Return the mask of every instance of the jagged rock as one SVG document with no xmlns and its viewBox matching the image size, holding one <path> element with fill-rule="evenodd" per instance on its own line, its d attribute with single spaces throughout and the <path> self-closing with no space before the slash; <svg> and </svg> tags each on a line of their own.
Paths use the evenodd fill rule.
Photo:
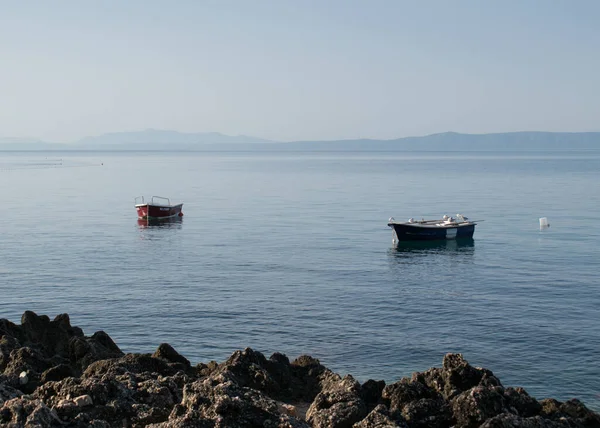
<svg viewBox="0 0 600 428">
<path fill-rule="evenodd" d="M 382 393 L 383 400 L 388 404 L 389 408 L 392 412 L 399 412 L 408 423 L 409 427 L 447 427 L 453 424 L 453 417 L 448 403 L 444 400 L 442 395 L 432 388 L 420 382 L 407 379 L 403 379 L 398 382 L 385 386 Z"/>
<path fill-rule="evenodd" d="M 556 421 L 568 420 L 575 424 L 575 426 L 594 428 L 600 427 L 600 414 L 591 411 L 580 401 L 576 399 L 572 399 L 562 403 L 554 399 L 545 399 L 540 402 L 542 409 L 540 415 L 548 419 Z"/>
<path fill-rule="evenodd" d="M 21 347 L 11 351 L 8 359 L 8 363 L 4 370 L 4 375 L 14 376 L 19 379 L 19 384 L 18 388 L 25 393 L 32 393 L 39 384 L 41 373 L 51 365 L 51 362 L 41 354 L 38 350 L 28 347 Z"/>
<path fill-rule="evenodd" d="M 548 420 L 538 416 L 526 418 L 520 417 L 512 414 L 504 413 L 487 420 L 479 427 L 484 428 L 575 428 L 571 425 Z"/>
<path fill-rule="evenodd" d="M 161 343 L 155 352 L 151 357 L 163 359 L 169 362 L 174 363 L 179 363 L 183 365 L 187 369 L 191 367 L 189 360 L 182 356 L 170 345 L 166 343 Z"/>
<path fill-rule="evenodd" d="M 199 363 L 195 366 L 195 370 L 197 374 L 201 377 L 206 377 L 211 375 L 218 367 L 218 363 L 215 361 L 211 361 L 207 364 L 203 363 Z"/>
<path fill-rule="evenodd" d="M 461 354 L 451 354 L 444 355 L 442 368 L 432 368 L 422 373 L 413 373 L 412 380 L 426 384 L 440 393 L 446 400 L 450 400 L 457 395 L 476 386 L 502 386 L 499 380 L 495 377 L 491 371 L 486 369 L 473 367 L 467 362 Z"/>
<path fill-rule="evenodd" d="M 453 426 L 453 420 L 452 413 L 447 403 L 439 399 L 421 399 L 407 404 L 402 408 L 401 413 L 411 428 L 438 428 Z"/>
<path fill-rule="evenodd" d="M 15 381 L 4 375 L 0 375 L 0 408 L 4 402 L 11 399 L 19 397 L 24 394 L 22 392 L 11 385 Z"/>
<path fill-rule="evenodd" d="M 382 392 L 386 385 L 384 381 L 376 381 L 371 379 L 363 383 L 360 390 L 360 395 L 367 407 L 368 411 L 372 411 L 376 407 L 379 405 L 382 400 Z"/>
<path fill-rule="evenodd" d="M 255 389 L 276 400 L 291 402 L 312 402 L 315 397 L 323 388 L 323 383 L 335 374 L 320 364 L 318 360 L 303 355 L 290 364 L 289 359 L 283 354 L 275 353 L 268 359 L 261 353 L 250 348 L 244 350 L 234 352 L 230 358 L 212 370 L 205 366 L 199 370 L 212 374 L 223 374 L 232 377 L 235 382 L 241 386 Z"/>
<path fill-rule="evenodd" d="M 318 360 L 312 358 L 307 356 L 302 356 L 291 363 L 286 355 L 279 353 L 274 353 L 266 362 L 266 369 L 270 376 L 278 385 L 278 393 L 271 395 L 271 397 L 292 402 L 308 403 L 312 402 L 316 395 L 323 387 L 322 382 L 334 373 L 321 365 Z"/>
<path fill-rule="evenodd" d="M 92 363 L 106 359 L 122 357 L 124 354 L 105 332 L 100 331 L 95 333 L 89 338 L 77 336 L 71 338 L 68 344 L 68 353 L 71 363 L 76 366 L 79 370 L 83 371 Z"/>
<path fill-rule="evenodd" d="M 548 398 L 541 401 L 540 404 L 542 408 L 540 412 L 542 416 L 547 417 L 561 417 L 562 415 L 560 411 L 560 406 L 561 408 L 562 403 L 557 400 L 550 398 Z"/>
<path fill-rule="evenodd" d="M 103 331 L 99 331 L 94 333 L 91 337 L 91 341 L 96 343 L 100 345 L 109 352 L 111 353 L 123 355 L 122 351 L 119 348 L 108 334 Z"/>
<path fill-rule="evenodd" d="M 179 367 L 174 367 L 174 363 L 169 363 L 161 359 L 153 357 L 148 354 L 128 354 L 120 358 L 99 360 L 89 365 L 82 375 L 83 378 L 90 377 L 100 377 L 104 375 L 109 375 L 113 376 L 128 373 L 142 373 L 146 372 L 159 374 L 163 376 L 171 376 L 177 373 Z"/>
<path fill-rule="evenodd" d="M 279 413 L 278 403 L 256 390 L 240 386 L 232 381 L 233 375 L 220 373 L 205 379 L 196 381 L 184 387 L 184 394 L 181 406 L 177 406 L 169 417 L 170 421 L 150 426 L 158 428 L 198 426 L 203 427 L 286 427 L 301 428 L 310 426 L 294 417 Z"/>
<path fill-rule="evenodd" d="M 542 407 L 540 403 L 534 398 L 528 395 L 524 389 L 519 387 L 515 388 L 509 387 L 504 389 L 504 394 L 505 402 L 510 412 L 525 418 L 532 417 L 540 414 Z"/>
<path fill-rule="evenodd" d="M 341 379 L 329 379 L 323 389 L 316 397 L 308 410 L 306 416 L 307 420 L 314 427 L 326 427 L 337 428 L 350 427 L 367 416 L 367 407 L 360 394 L 361 389 L 360 385 L 352 376 L 348 375 Z"/>
<path fill-rule="evenodd" d="M 247 347 L 244 351 L 235 351 L 230 358 L 217 369 L 217 373 L 227 372 L 231 374 L 235 382 L 241 386 L 251 388 L 268 394 L 272 396 L 277 396 L 280 388 L 276 381 L 272 377 L 266 368 L 267 361 L 263 354 Z"/>
<path fill-rule="evenodd" d="M 71 327 L 69 317 L 67 314 L 58 315 L 52 322 L 46 314 L 40 316 L 30 311 L 26 311 L 21 318 L 21 329 L 26 342 L 31 345 L 34 344 L 38 345 L 46 355 L 50 356 L 56 354 L 66 357 L 68 353 L 69 343 L 70 338 L 74 336 L 83 336 L 82 330 L 77 327 Z"/>
<path fill-rule="evenodd" d="M 505 407 L 505 401 L 503 393 L 503 388 L 499 387 L 491 388 L 479 387 L 475 387 L 462 393 L 452 400 L 452 410 L 457 423 L 457 427 L 464 428 L 474 428 L 478 427 L 485 421 L 502 413 L 508 413 Z"/>
<path fill-rule="evenodd" d="M 21 328 L 28 343 L 35 343 L 39 345 L 45 353 L 52 354 L 64 354 L 63 346 L 69 339 L 67 332 L 63 330 L 55 324 L 51 326 L 49 317 L 45 315 L 39 316 L 31 311 L 27 311 L 22 315 L 21 322 Z"/>
<path fill-rule="evenodd" d="M 130 405 L 134 402 L 132 398 L 133 392 L 116 379 L 107 377 L 103 379 L 90 379 L 68 378 L 58 382 L 48 382 L 37 389 L 34 396 L 41 399 L 54 409 L 61 419 L 67 421 L 74 421 L 79 415 L 79 420 L 85 422 L 93 420 L 103 420 L 112 424 L 119 424 L 122 419 L 130 419 L 133 415 Z M 85 395 L 89 396 L 94 405 L 88 408 L 78 406 L 74 399 Z"/>
<path fill-rule="evenodd" d="M 68 378 L 58 382 L 49 382 L 37 389 L 35 395 L 53 407 L 61 419 L 73 423 L 91 423 L 91 421 L 104 421 L 114 426 L 124 419 L 134 426 L 144 426 L 150 423 L 166 421 L 174 405 L 181 401 L 183 385 L 188 381 L 187 376 L 180 374 L 173 377 L 163 377 L 147 372 L 142 374 L 127 373 L 116 375 L 102 375 L 97 377 L 77 378 Z"/>
<path fill-rule="evenodd" d="M 321 365 L 318 359 L 306 355 L 302 355 L 293 361 L 290 365 L 291 372 L 293 376 L 293 380 L 291 386 L 294 392 L 294 399 L 311 403 L 322 388 L 321 384 L 323 380 L 333 375 L 333 372 Z"/>
<path fill-rule="evenodd" d="M 63 379 L 67 377 L 71 377 L 76 376 L 75 370 L 70 366 L 66 364 L 61 364 L 50 368 L 43 372 L 41 376 L 41 384 L 45 383 L 49 381 L 58 381 Z"/>
<path fill-rule="evenodd" d="M 294 381 L 292 373 L 292 369 L 288 358 L 286 355 L 279 353 L 274 353 L 266 362 L 266 368 L 271 377 L 279 386 L 279 398 L 292 400 L 296 398 L 295 391 L 299 391 L 293 386 Z"/>
<path fill-rule="evenodd" d="M 559 410 L 569 417 L 576 420 L 581 423 L 585 426 L 594 427 L 600 427 L 600 415 L 589 410 L 580 400 L 576 399 L 570 399 L 562 404 Z"/>
<path fill-rule="evenodd" d="M 48 408 L 45 403 L 40 400 L 30 400 L 26 398 L 19 397 L 5 402 L 0 410 L 0 426 L 8 428 L 33 427 L 48 427 L 50 428 L 63 426 L 62 422 L 54 411 Z"/>
<path fill-rule="evenodd" d="M 35 382 L 40 381 L 42 372 L 52 367 L 71 364 L 74 373 L 84 369 L 92 362 L 103 359 L 122 356 L 123 354 L 109 336 L 103 332 L 98 332 L 87 339 L 80 328 L 71 326 L 69 316 L 65 314 L 58 315 L 52 322 L 46 314 L 39 316 L 33 312 L 26 310 L 21 319 L 21 325 L 18 326 L 6 320 L 0 320 L 0 369 L 6 373 L 13 373 L 17 370 L 24 371 L 32 374 L 29 390 L 35 386 Z M 50 372 L 51 377 L 66 372 L 63 366 L 58 372 Z"/>
<path fill-rule="evenodd" d="M 102 330 L 87 338 L 79 328 L 71 326 L 68 315 L 62 314 L 51 321 L 49 317 L 25 311 L 20 326 L 0 318 L 0 426 L 13 428 L 29 426 L 74 428 L 139 427 L 171 428 L 196 427 L 282 427 L 290 428 L 325 427 L 431 428 L 512 427 L 537 428 L 600 428 L 600 415 L 591 411 L 579 400 L 570 400 L 563 403 L 552 399 L 538 401 L 521 388 L 504 388 L 491 371 L 469 365 L 461 354 L 446 354 L 441 368 L 433 368 L 389 385 L 382 381 L 369 380 L 361 385 L 350 375 L 343 378 L 321 365 L 317 359 L 304 355 L 291 362 L 284 354 L 276 353 L 269 358 L 250 348 L 235 352 L 223 363 L 212 362 L 193 366 L 168 344 L 161 344 L 154 354 L 124 354 L 109 336 Z"/>
<path fill-rule="evenodd" d="M 423 399 L 440 399 L 441 395 L 433 389 L 422 383 L 404 378 L 397 382 L 385 386 L 382 392 L 382 398 L 387 402 L 390 409 L 393 410 L 397 409 L 401 410 L 403 406 L 411 402 Z"/>
<path fill-rule="evenodd" d="M 0 319 L 0 338 L 8 337 L 16 339 L 18 342 L 22 342 L 23 337 L 20 329 L 17 325 L 10 321 L 6 319 Z"/>
<path fill-rule="evenodd" d="M 402 416 L 397 412 L 395 414 L 389 411 L 386 406 L 380 404 L 373 409 L 363 420 L 353 425 L 353 428 L 409 428 Z"/>
<path fill-rule="evenodd" d="M 21 347 L 20 342 L 14 337 L 5 332 L 4 333 L 0 330 L 0 372 L 3 372 L 9 363 L 10 361 L 10 355 L 12 351 Z M 3 324 L 0 321 L 0 329 L 1 329 Z M 0 320 L 1 321 L 7 321 L 5 320 Z"/>
<path fill-rule="evenodd" d="M 50 362 L 37 350 L 29 347 L 21 347 L 11 351 L 8 362 L 4 370 L 4 374 L 11 375 L 20 376 L 23 371 L 27 377 L 30 378 L 36 377 L 36 374 L 40 374 L 50 366 Z"/>
</svg>

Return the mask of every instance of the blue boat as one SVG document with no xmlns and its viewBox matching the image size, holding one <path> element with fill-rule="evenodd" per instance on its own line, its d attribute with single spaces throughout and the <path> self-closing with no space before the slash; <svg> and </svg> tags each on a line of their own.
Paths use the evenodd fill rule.
<svg viewBox="0 0 600 428">
<path fill-rule="evenodd" d="M 389 219 L 388 226 L 392 228 L 394 232 L 393 242 L 410 241 L 442 240 L 468 238 L 472 238 L 475 230 L 476 222 L 470 220 L 458 213 L 455 218 L 444 215 L 442 219 L 436 220 L 423 220 L 418 221 L 411 218 L 408 222 L 396 222 L 393 217 Z"/>
</svg>

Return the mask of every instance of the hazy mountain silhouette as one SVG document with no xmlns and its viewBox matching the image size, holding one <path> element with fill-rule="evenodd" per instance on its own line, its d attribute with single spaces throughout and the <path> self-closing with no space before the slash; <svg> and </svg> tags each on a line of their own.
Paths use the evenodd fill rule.
<svg viewBox="0 0 600 428">
<path fill-rule="evenodd" d="M 246 136 L 230 136 L 215 132 L 203 133 L 184 133 L 175 131 L 165 130 L 148 129 L 143 131 L 123 132 L 108 133 L 97 136 L 86 137 L 77 141 L 74 145 L 80 148 L 88 148 L 104 149 L 109 148 L 116 149 L 120 148 L 125 149 L 137 149 L 154 147 L 158 149 L 168 149 L 186 148 L 191 149 L 195 146 L 208 144 L 212 145 L 229 144 L 233 143 L 240 144 L 271 143 L 268 140 Z"/>
<path fill-rule="evenodd" d="M 477 134 L 465 134 L 450 132 L 414 137 L 407 137 L 389 140 L 358 139 L 321 142 L 313 141 L 303 141 L 288 143 L 287 149 L 308 150 L 354 150 L 361 151 L 365 150 L 374 151 L 493 151 L 556 150 L 581 150 L 600 149 L 600 132 L 524 132 Z"/>
<path fill-rule="evenodd" d="M 600 150 L 600 132 L 521 132 L 478 134 L 465 134 L 449 132 L 416 137 L 408 137 L 388 140 L 360 139 L 329 141 L 310 141 L 276 142 L 249 136 L 230 136 L 214 132 L 208 133 L 183 133 L 175 131 L 149 129 L 142 131 L 109 133 L 97 136 L 83 138 L 74 143 L 66 144 L 48 143 L 34 139 L 0 138 L 0 150 L 111 150 L 216 151 L 397 151 L 533 151 L 556 150 Z"/>
<path fill-rule="evenodd" d="M 42 141 L 38 139 L 32 138 L 11 138 L 13 137 L 4 138 L 0 137 L 0 150 L 12 150 L 16 151 L 21 150 L 48 150 L 64 148 L 66 146 L 63 144 L 51 143 Z"/>
</svg>

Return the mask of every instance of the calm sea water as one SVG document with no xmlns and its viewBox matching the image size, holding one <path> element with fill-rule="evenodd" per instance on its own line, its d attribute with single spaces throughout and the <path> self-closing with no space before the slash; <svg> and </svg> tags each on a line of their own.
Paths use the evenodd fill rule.
<svg viewBox="0 0 600 428">
<path fill-rule="evenodd" d="M 194 363 L 225 359 L 235 350 L 250 346 L 268 355 L 277 351 L 294 358 L 306 352 L 340 374 L 350 373 L 362 381 L 371 378 L 392 381 L 440 364 L 446 352 L 462 352 L 471 363 L 491 369 L 506 386 L 522 386 L 535 397 L 578 398 L 600 411 L 600 282 L 598 278 L 600 263 L 600 152 L 554 153 L 259 153 L 0 153 L 1 228 L 0 257 L 0 316 L 18 322 L 25 309 L 52 316 L 65 312 L 88 334 L 105 329 L 125 352 L 152 352 L 162 342 L 168 342 Z M 394 247 L 387 219 L 432 218 L 458 213 L 485 220 L 477 226 L 473 242 L 463 246 L 450 241 L 438 246 Z M 138 224 L 132 198 L 140 194 L 165 196 L 184 203 L 184 221 L 164 227 L 144 227 Z M 540 232 L 538 217 L 548 217 L 551 227 Z"/>
</svg>

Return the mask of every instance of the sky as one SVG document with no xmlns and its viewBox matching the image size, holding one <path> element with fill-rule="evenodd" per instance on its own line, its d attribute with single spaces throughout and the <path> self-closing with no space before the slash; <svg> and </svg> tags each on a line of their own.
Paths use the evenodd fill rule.
<svg viewBox="0 0 600 428">
<path fill-rule="evenodd" d="M 55 142 L 72 142 L 84 136 L 151 128 L 193 132 L 219 132 L 230 135 L 247 135 L 280 141 L 361 138 L 394 138 L 450 131 L 474 133 L 521 131 L 599 131 L 600 123 L 600 2 L 595 0 L 436 0 L 425 1 L 391 0 L 180 0 L 171 2 L 148 0 L 105 0 L 93 2 L 74 0 L 0 0 L 0 137 L 30 137 Z"/>
</svg>

